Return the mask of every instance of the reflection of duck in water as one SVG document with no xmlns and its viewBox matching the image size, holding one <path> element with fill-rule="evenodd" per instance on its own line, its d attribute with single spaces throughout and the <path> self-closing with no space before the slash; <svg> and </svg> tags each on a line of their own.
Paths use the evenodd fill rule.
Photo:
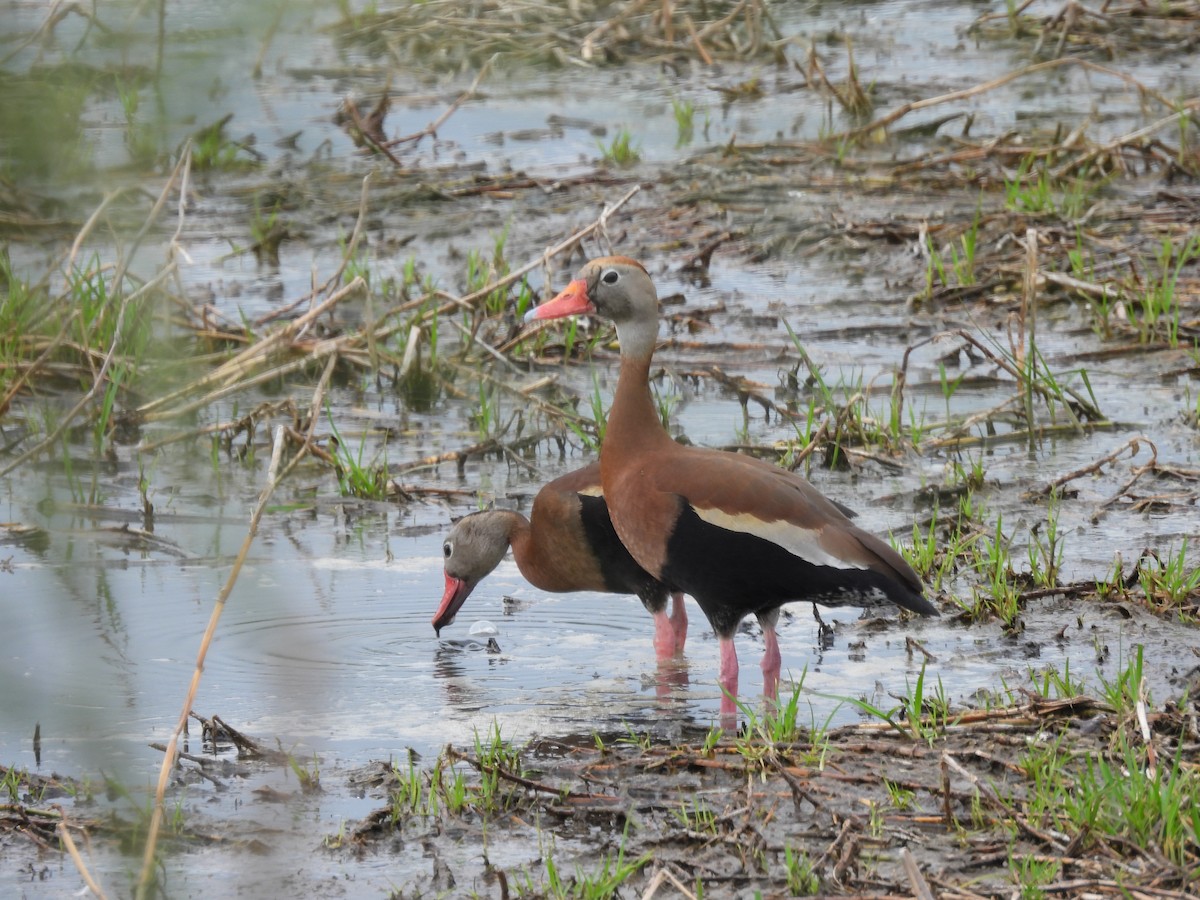
<svg viewBox="0 0 1200 900">
<path fill-rule="evenodd" d="M 561 293 L 529 314 L 535 320 L 594 313 L 615 322 L 621 355 L 620 371 L 601 456 L 603 490 L 617 534 L 639 564 L 671 588 L 694 596 L 720 639 L 721 719 L 732 719 L 737 712 L 738 662 L 733 639 L 741 620 L 754 613 L 764 635 L 764 694 L 775 697 L 781 664 L 775 629 L 781 605 L 804 599 L 830 606 L 871 606 L 890 603 L 928 616 L 939 612 L 924 596 L 920 577 L 889 544 L 853 525 L 849 511 L 825 497 L 800 476 L 766 462 L 743 455 L 680 445 L 665 431 L 649 390 L 648 375 L 658 333 L 659 306 L 655 286 L 643 266 L 627 257 L 607 257 L 588 262 Z"/>
<path fill-rule="evenodd" d="M 499 632 L 494 624 L 486 620 L 480 620 L 472 624 L 466 639 L 447 639 L 442 643 L 446 646 L 457 650 L 474 651 L 485 651 L 490 654 L 501 654 L 501 649 L 497 639 Z"/>
<path fill-rule="evenodd" d="M 655 618 L 655 653 L 660 663 L 682 652 L 686 640 L 687 620 L 682 594 L 671 594 L 667 587 L 644 571 L 623 547 L 613 528 L 600 486 L 600 471 L 598 462 L 547 483 L 536 495 L 529 520 L 516 511 L 493 509 L 467 515 L 455 523 L 443 544 L 445 592 L 432 622 L 436 632 L 450 624 L 476 585 L 496 567 L 510 547 L 522 576 L 535 587 L 550 592 L 594 591 L 637 595 Z M 671 615 L 666 612 L 668 595 L 673 599 Z"/>
</svg>

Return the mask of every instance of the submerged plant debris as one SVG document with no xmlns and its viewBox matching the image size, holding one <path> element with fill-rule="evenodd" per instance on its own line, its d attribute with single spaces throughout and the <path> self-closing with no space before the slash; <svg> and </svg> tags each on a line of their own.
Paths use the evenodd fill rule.
<svg viewBox="0 0 1200 900">
<path fill-rule="evenodd" d="M 11 621 L 2 671 L 0 873 L 11 891 L 192 894 L 194 884 L 306 896 L 372 891 L 398 897 L 1195 896 L 1200 846 L 1200 565 L 1200 82 L 1190 59 L 1200 31 L 1197 2 L 860 3 L 828 9 L 782 0 L 430 0 L 426 2 L 266 11 L 15 4 L 0 50 L 0 607 Z M 549 604 L 502 607 L 533 634 L 501 634 L 484 654 L 429 632 L 441 564 L 435 539 L 451 517 L 497 498 L 521 504 L 553 475 L 596 458 L 618 357 L 611 328 L 587 321 L 526 328 L 522 316 L 587 257 L 614 251 L 642 259 L 660 286 L 664 327 L 653 380 L 664 419 L 678 439 L 760 456 L 802 473 L 895 538 L 947 616 L 919 631 L 872 619 L 808 625 L 807 609 L 790 618 L 796 680 L 777 711 L 748 703 L 739 735 L 710 731 L 712 686 L 640 673 L 590 694 L 633 642 L 578 644 L 578 622 Z M 419 568 L 393 612 L 337 619 L 338 597 L 393 595 L 397 578 Z M 367 720 L 372 743 L 318 753 L 307 746 Z M 128 743 L 99 762 L 79 748 L 118 731 Z M 398 674 L 385 695 L 362 659 Z M 620 616 L 593 601 L 593 630 Z M 265 598 L 232 630 L 227 616 Z M 202 703 L 236 710 L 200 719 Z"/>
<path fill-rule="evenodd" d="M 1014 887 L 1047 895 L 1191 897 L 1200 860 L 1194 839 L 1200 788 L 1192 758 L 1199 747 L 1195 701 L 1148 715 L 1132 666 L 1106 699 L 1060 694 L 1071 685 L 1046 683 L 1054 697 L 1028 692 L 1019 704 L 955 710 L 918 688 L 880 722 L 829 729 L 798 727 L 799 691 L 779 710 L 760 719 L 752 713 L 743 733 L 733 738 L 714 731 L 695 742 L 663 746 L 639 735 L 537 740 L 517 750 L 495 735 L 466 752 L 448 747 L 426 772 L 396 766 L 359 774 L 389 801 L 335 843 L 343 852 L 378 853 L 400 841 L 422 841 L 433 846 L 431 874 L 400 892 L 407 897 L 442 891 L 525 896 L 801 896 L 831 893 L 961 897 L 1009 896 Z M 486 834 L 500 831 L 543 846 L 542 859 L 516 872 L 488 862 Z"/>
<path fill-rule="evenodd" d="M 392 896 L 798 896 L 828 894 L 1005 898 L 1016 888 L 1043 896 L 1195 896 L 1200 783 L 1194 761 L 1200 743 L 1195 695 L 1156 710 L 1146 701 L 1140 656 L 1097 696 L 1071 693 L 1078 686 L 1060 672 L 972 709 L 951 707 L 941 689 L 919 682 L 889 710 L 870 708 L 873 721 L 830 729 L 812 721 L 799 689 L 762 717 L 751 710 L 739 735 L 697 731 L 691 739 L 666 745 L 638 732 L 542 737 L 518 746 L 494 730 L 467 748 L 446 747 L 434 761 L 374 762 L 346 773 L 346 786 L 380 804 L 348 828 L 323 836 L 324 851 L 335 858 L 367 864 L 418 843 L 428 864 L 392 892 Z M 222 792 L 264 764 L 293 768 L 299 786 L 290 792 L 255 788 L 257 803 L 286 804 L 298 796 L 331 789 L 315 771 L 231 729 L 216 716 L 204 721 L 205 754 L 181 754 L 179 782 Z M 135 822 L 65 814 L 55 800 L 82 787 L 7 769 L 4 778 L 15 799 L 0 824 L 49 851 L 64 830 L 94 840 L 137 832 Z M 177 850 L 219 841 L 253 853 L 260 838 L 192 822 L 170 834 Z M 517 865 L 498 863 L 510 845 L 539 847 L 538 857 Z M 214 755 L 236 747 L 237 762 Z"/>
</svg>

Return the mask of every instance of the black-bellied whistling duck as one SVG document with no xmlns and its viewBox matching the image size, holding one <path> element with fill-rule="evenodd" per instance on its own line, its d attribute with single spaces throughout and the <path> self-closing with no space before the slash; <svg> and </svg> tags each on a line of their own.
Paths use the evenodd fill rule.
<svg viewBox="0 0 1200 900">
<path fill-rule="evenodd" d="M 551 592 L 590 591 L 635 594 L 655 618 L 655 655 L 660 662 L 682 652 L 686 640 L 687 620 L 682 594 L 674 593 L 671 615 L 666 612 L 669 589 L 635 562 L 616 536 L 601 489 L 598 462 L 547 483 L 536 495 L 529 520 L 515 511 L 495 509 L 469 514 L 456 522 L 443 543 L 445 592 L 432 622 L 436 632 L 450 624 L 476 585 L 498 565 L 511 545 L 520 574 L 536 588 Z"/>
<path fill-rule="evenodd" d="M 636 562 L 671 589 L 693 595 L 715 630 L 720 646 L 721 715 L 725 723 L 737 715 L 738 662 L 733 637 L 743 617 L 754 613 L 762 626 L 765 648 L 763 659 L 764 693 L 773 698 L 777 692 L 781 661 L 775 630 L 781 604 L 791 601 L 811 601 L 829 606 L 871 606 L 889 602 L 924 615 L 938 615 L 914 570 L 885 542 L 852 524 L 845 508 L 823 496 L 802 477 L 764 461 L 734 453 L 677 444 L 663 428 L 649 388 L 649 371 L 658 331 L 658 301 L 654 284 L 645 269 L 633 259 L 616 256 L 588 261 L 561 294 L 530 312 L 530 318 L 547 319 L 577 314 L 596 314 L 614 321 L 620 346 L 620 373 L 600 455 L 602 485 L 615 531 Z"/>
</svg>

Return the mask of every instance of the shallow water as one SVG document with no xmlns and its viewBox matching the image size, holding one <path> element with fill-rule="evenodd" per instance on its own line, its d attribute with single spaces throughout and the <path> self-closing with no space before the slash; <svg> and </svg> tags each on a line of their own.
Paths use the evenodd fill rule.
<svg viewBox="0 0 1200 900">
<path fill-rule="evenodd" d="M 676 739 L 712 724 L 718 709 L 716 641 L 693 604 L 686 660 L 680 671 L 657 672 L 650 619 L 633 597 L 548 595 L 528 587 L 508 561 L 478 588 L 454 624 L 436 638 L 429 623 L 442 589 L 440 541 L 450 519 L 497 495 L 525 505 L 541 483 L 593 458 L 577 446 L 561 461 L 551 449 L 536 456 L 537 478 L 509 463 L 474 458 L 459 479 L 451 463 L 401 479 L 468 495 L 403 505 L 341 501 L 328 471 L 311 467 L 277 495 L 219 625 L 195 707 L 301 759 L 319 757 L 328 791 L 285 807 L 255 806 L 255 827 L 284 829 L 281 843 L 306 850 L 380 803 L 344 789 L 344 773 L 368 761 L 434 755 L 445 743 L 468 744 L 497 723 L 505 737 L 637 733 Z M 34 538 L 0 534 L 0 593 L 5 625 L 0 652 L 0 763 L 79 776 L 102 772 L 135 790 L 155 780 L 162 754 L 148 745 L 168 738 L 191 678 L 198 642 L 245 532 L 270 451 L 260 433 L 253 462 L 211 461 L 207 444 L 155 454 L 147 464 L 156 534 L 179 550 L 138 547 L 111 529 L 141 525 L 136 452 L 121 446 L 116 467 L 93 475 L 101 496 L 85 510 L 60 462 L 28 467 L 0 481 L 0 521 L 41 528 Z M 163 95 L 169 144 L 231 110 L 231 133 L 248 133 L 281 181 L 311 172 L 296 161 L 328 159 L 329 182 L 306 184 L 312 216 L 272 269 L 230 249 L 248 244 L 248 211 L 262 175 L 198 176 L 181 241 L 191 259 L 183 269 L 184 290 L 234 321 L 272 311 L 333 271 L 357 210 L 360 179 L 371 167 L 330 120 L 342 96 L 377 93 L 389 73 L 384 63 L 337 45 L 320 26 L 336 19 L 333 7 L 290 8 L 269 46 L 261 80 L 247 77 L 270 17 L 250 5 L 169 4 L 170 56 Z M 1005 321 L 956 310 L 916 313 L 897 287 L 925 269 L 919 254 L 867 247 L 857 254 L 786 253 L 758 264 L 718 254 L 703 287 L 685 279 L 669 252 L 649 261 L 663 295 L 684 292 L 688 310 L 726 304 L 715 328 L 694 335 L 662 333 L 694 345 L 666 347 L 658 358 L 681 391 L 674 422 L 694 443 L 713 446 L 792 439 L 795 430 L 706 382 L 686 387 L 685 372 L 713 364 L 761 383 L 771 397 L 795 361 L 783 322 L 790 324 L 830 381 L 884 386 L 908 344 L 954 326 L 1001 335 Z M 670 203 L 655 176 L 696 176 L 716 165 L 702 150 L 737 143 L 815 138 L 832 123 L 795 70 L 725 64 L 680 75 L 640 68 L 500 74 L 404 160 L 413 169 L 479 164 L 492 173 L 521 168 L 548 182 L 593 171 L 598 149 L 622 124 L 637 128 L 647 186 L 638 203 Z M 1021 636 L 950 619 L 881 625 L 848 610 L 822 613 L 837 629 L 823 649 L 808 605 L 797 603 L 779 625 L 786 673 L 803 684 L 812 722 L 837 725 L 860 716 L 847 696 L 889 709 L 923 671 L 957 703 L 1028 683 L 1029 673 L 1064 666 L 1098 686 L 1145 644 L 1150 694 L 1165 701 L 1196 662 L 1200 634 L 1138 610 L 1047 601 L 1032 604 Z M 1092 386 L 1117 429 L 1047 439 L 1032 458 L 1023 445 L 997 443 L 965 454 L 986 462 L 985 498 L 1014 537 L 1015 560 L 1043 512 L 1019 494 L 1100 457 L 1141 431 L 1154 437 L 1161 461 L 1196 467 L 1199 443 L 1177 414 L 1198 391 L 1182 353 L 1086 363 Z M 881 105 L 978 84 L 1019 65 L 1018 50 L 961 36 L 985 5 L 894 2 L 845 6 L 781 4 L 780 26 L 802 40 L 842 28 L 855 34 L 856 61 L 879 82 Z M 596 186 L 589 195 L 403 206 L 372 200 L 369 255 L 377 278 L 397 274 L 410 254 L 453 291 L 466 249 L 487 249 L 509 227 L 509 258 L 532 258 L 625 190 Z M 1127 464 L 1082 481 L 1080 500 L 1061 507 L 1067 546 L 1063 581 L 1104 576 L 1118 553 L 1127 561 L 1200 532 L 1200 510 L 1090 516 L 1130 475 Z M 878 190 L 849 195 L 784 175 L 728 185 L 770 234 L 813 224 L 927 214 L 976 199 Z M 386 450 L 393 465 L 475 442 L 471 399 L 441 398 L 432 410 L 411 410 L 395 392 L 344 384 L 331 395 L 332 412 L 350 439 L 395 425 L 408 436 Z M 1100 75 L 1073 70 L 1048 77 L 1041 93 L 1016 85 L 972 101 L 979 132 L 1001 132 L 1034 114 L 1071 127 L 1090 111 L 1064 99 L 1083 89 L 1106 105 L 1093 135 L 1120 134 L 1143 120 L 1137 97 Z M 852 473 L 814 469 L 812 479 L 827 494 L 859 510 L 864 528 L 909 538 L 917 489 L 941 482 L 952 455 L 934 452 L 907 460 L 899 472 L 869 465 Z M 120 108 L 111 100 L 90 106 L 85 134 L 96 146 L 96 180 L 62 187 L 85 218 L 101 191 L 142 178 L 123 168 Z M 391 129 L 414 132 L 438 114 L 470 81 L 426 72 L 394 80 Z M 918 412 L 931 418 L 988 408 L 1009 390 L 987 385 L 962 389 L 948 404 L 937 390 L 939 344 L 915 353 L 908 374 Z M 1079 307 L 1047 311 L 1042 351 L 1068 368 L 1074 355 L 1103 346 Z M 1121 67 L 1168 93 L 1196 94 L 1195 74 L 1177 62 L 1134 59 Z M 692 98 L 709 119 L 689 146 L 677 147 L 670 98 Z M 745 697 L 760 690 L 758 633 L 749 628 L 738 637 Z M 722 106 L 710 87 L 765 78 L 770 99 Z M 595 368 L 607 397 L 615 374 L 600 353 L 595 367 L 567 367 L 556 375 L 587 397 Z M 35 272 L 59 242 L 12 242 L 13 264 Z M 9 34 L 29 32 L 44 14 L 41 4 L 11 3 L 4 17 Z M 360 886 L 384 886 L 427 863 L 410 861 L 399 867 L 356 868 Z M 219 885 L 245 874 L 244 861 L 216 863 L 210 850 L 194 859 Z M 202 413 L 210 421 L 225 421 L 262 397 L 227 399 Z M 196 788 L 188 803 L 219 817 L 230 801 Z M 76 880 L 65 870 L 48 882 L 21 885 L 31 895 L 52 895 Z M 470 625 L 494 622 L 499 653 L 469 638 Z M 149 271 L 163 257 L 168 228 L 138 255 Z M 296 789 L 289 771 L 265 769 L 248 780 Z M 312 878 L 342 871 L 343 861 L 304 862 Z M 529 861 L 523 848 L 498 848 L 492 861 Z M 261 884 L 302 867 L 290 862 L 260 873 Z M 829 76 L 841 78 L 844 53 L 830 51 Z M 91 463 L 80 459 L 73 477 L 91 485 Z M 115 879 L 128 861 L 107 859 L 101 869 Z M 63 45 L 82 35 L 80 22 L 57 35 Z M 906 649 L 905 636 L 917 638 L 933 658 Z M 144 441 L 172 432 L 175 426 L 152 426 Z M 31 742 L 40 725 L 40 767 Z M 380 191 L 396 188 L 380 168 Z M 413 238 L 396 252 L 387 241 Z"/>
</svg>

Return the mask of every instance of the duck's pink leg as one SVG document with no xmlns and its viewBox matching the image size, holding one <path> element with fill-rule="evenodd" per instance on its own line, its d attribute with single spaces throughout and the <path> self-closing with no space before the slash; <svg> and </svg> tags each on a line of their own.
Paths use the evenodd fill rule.
<svg viewBox="0 0 1200 900">
<path fill-rule="evenodd" d="M 719 637 L 720 659 L 719 683 L 723 691 L 721 703 L 721 713 L 722 727 L 736 727 L 738 684 L 738 672 L 739 666 L 733 636 L 728 637 Z"/>
<path fill-rule="evenodd" d="M 653 641 L 656 654 L 656 659 L 660 662 L 672 658 L 676 651 L 676 634 L 674 624 L 664 609 L 654 613 L 655 632 Z"/>
<path fill-rule="evenodd" d="M 676 592 L 672 594 L 672 612 L 670 616 L 674 637 L 674 654 L 683 654 L 687 635 L 688 625 L 688 619 L 684 603 L 684 597 L 682 593 Z"/>
<path fill-rule="evenodd" d="M 775 628 L 778 620 L 779 610 L 775 609 L 767 613 L 758 614 L 758 619 L 763 632 L 764 652 L 760 665 L 763 673 L 763 695 L 769 700 L 777 699 L 781 665 L 781 657 Z"/>
</svg>

